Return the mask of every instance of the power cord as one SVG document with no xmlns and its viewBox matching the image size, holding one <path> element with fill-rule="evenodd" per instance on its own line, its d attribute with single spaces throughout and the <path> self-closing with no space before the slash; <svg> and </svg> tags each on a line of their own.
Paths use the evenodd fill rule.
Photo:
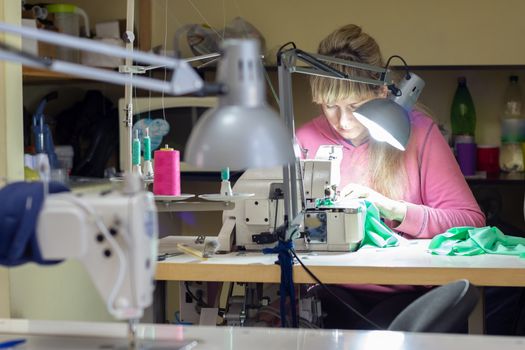
<svg viewBox="0 0 525 350">
<path fill-rule="evenodd" d="M 281 316 L 279 312 L 280 311 L 275 308 L 270 306 L 264 306 L 259 309 L 256 316 L 258 322 L 260 319 L 260 315 L 263 314 L 267 314 L 272 316 L 280 320 L 281 320 Z M 302 328 L 307 328 L 318 329 L 321 328 L 306 319 L 301 317 L 299 317 L 299 326 L 302 326 Z M 288 323 L 292 322 L 290 321 L 292 320 L 288 319 Z"/>
<path fill-rule="evenodd" d="M 196 306 L 200 308 L 205 307 L 205 308 L 208 307 L 207 303 L 204 302 L 202 296 L 200 297 L 195 296 L 191 290 L 190 291 L 189 285 L 187 281 L 185 281 L 184 284 L 187 294 L 189 295 L 192 300 L 196 302 Z"/>
<path fill-rule="evenodd" d="M 294 257 L 311 277 L 324 289 L 332 296 L 342 304 L 356 315 L 371 325 L 375 328 L 379 330 L 383 330 L 383 328 L 378 325 L 374 322 L 369 319 L 352 306 L 346 302 L 333 292 L 328 286 L 321 282 L 317 276 L 303 263 L 296 253 L 294 249 L 290 249 L 290 251 Z"/>
<path fill-rule="evenodd" d="M 385 70 L 388 70 L 390 63 L 392 59 L 396 58 L 402 61 L 404 67 L 405 73 L 405 79 L 407 80 L 411 79 L 411 76 L 406 62 L 401 56 L 397 55 L 393 55 L 388 58 L 388 59 L 385 66 Z M 387 88 L 392 92 L 394 96 L 398 97 L 401 96 L 401 90 L 396 87 L 393 83 L 387 86 Z"/>
<path fill-rule="evenodd" d="M 296 49 L 296 45 L 294 42 L 290 41 L 291 42 L 288 42 L 279 47 L 279 48 L 276 54 L 277 58 L 277 65 L 280 66 L 281 64 L 281 55 L 284 50 L 287 46 L 291 46 L 294 49 Z"/>
</svg>

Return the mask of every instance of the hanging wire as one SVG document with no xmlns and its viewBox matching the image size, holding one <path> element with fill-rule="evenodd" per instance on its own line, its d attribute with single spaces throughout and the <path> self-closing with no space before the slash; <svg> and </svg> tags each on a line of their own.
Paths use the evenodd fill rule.
<svg viewBox="0 0 525 350">
<path fill-rule="evenodd" d="M 278 108 L 280 108 L 280 103 L 278 95 L 274 86 L 270 78 L 267 67 L 264 64 L 263 60 L 261 59 L 260 61 L 261 63 L 265 79 L 271 92 L 272 96 L 275 101 Z M 240 17 L 243 17 L 241 9 L 237 1 L 233 0 L 234 4 Z M 242 22 L 243 26 L 244 34 L 247 38 L 248 34 L 248 29 L 244 26 L 244 22 Z"/>
<path fill-rule="evenodd" d="M 165 0 L 164 5 L 165 3 L 165 7 L 164 30 L 164 56 L 166 56 L 167 48 L 167 28 L 168 8 L 168 0 Z M 163 118 L 166 122 L 166 113 L 164 97 L 165 94 L 163 90 L 161 96 L 161 101 Z M 167 80 L 167 68 L 168 67 L 164 66 L 164 77 L 163 79 L 165 83 Z"/>
<path fill-rule="evenodd" d="M 233 0 L 233 2 L 240 16 L 243 17 L 241 9 L 237 1 L 238 0 Z"/>
<path fill-rule="evenodd" d="M 216 35 L 222 39 L 224 39 L 224 35 L 220 36 L 222 35 L 216 31 L 210 23 L 204 16 L 199 9 L 195 5 L 192 0 L 188 0 L 189 3 L 195 10 L 204 22 L 210 29 L 216 33 Z"/>
<path fill-rule="evenodd" d="M 280 101 L 278 96 L 273 85 L 269 76 L 267 68 L 266 68 L 261 59 L 261 63 L 265 78 L 273 97 L 278 107 L 279 109 L 280 107 Z"/>
<path fill-rule="evenodd" d="M 141 29 L 140 25 L 140 21 L 136 21 L 136 26 L 137 26 L 135 39 L 136 47 L 139 48 L 140 48 L 141 39 L 140 34 L 140 29 Z M 133 92 L 135 100 L 137 100 L 138 95 L 137 91 L 139 90 L 135 87 Z M 141 113 L 137 113 L 137 121 L 141 119 Z"/>
<path fill-rule="evenodd" d="M 148 101 L 148 117 L 147 115 L 148 120 L 151 120 L 151 108 L 152 92 L 153 91 L 149 90 Z M 150 70 L 149 72 L 149 76 L 151 79 L 152 75 L 152 70 Z M 171 211 L 170 212 L 171 214 Z"/>
<path fill-rule="evenodd" d="M 223 23 L 222 38 L 226 37 L 225 36 L 226 26 L 226 13 L 225 4 L 225 0 L 222 1 L 223 18 Z"/>
</svg>

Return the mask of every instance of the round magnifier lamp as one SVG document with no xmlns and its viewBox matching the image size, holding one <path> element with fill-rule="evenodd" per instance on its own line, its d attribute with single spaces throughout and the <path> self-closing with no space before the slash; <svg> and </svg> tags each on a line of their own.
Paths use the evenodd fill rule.
<svg viewBox="0 0 525 350">
<path fill-rule="evenodd" d="M 408 113 L 403 107 L 391 100 L 386 98 L 380 98 L 371 100 L 365 103 L 355 110 L 353 114 L 357 120 L 367 128 L 371 136 L 378 141 L 385 142 L 398 149 L 404 151 L 408 142 L 410 134 L 410 119 Z"/>
<path fill-rule="evenodd" d="M 219 171 L 226 167 L 237 170 L 243 170 L 249 168 L 265 168 L 287 164 L 294 161 L 292 141 L 282 120 L 266 103 L 265 96 L 265 89 L 258 41 L 233 39 L 225 41 L 223 46 L 224 54 L 219 64 L 217 81 L 227 88 L 226 94 L 219 97 L 219 106 L 206 112 L 199 120 L 197 124 L 193 129 L 186 146 L 185 161 L 200 168 Z"/>
<path fill-rule="evenodd" d="M 411 127 L 409 113 L 416 102 L 425 84 L 425 82 L 417 75 L 413 73 L 406 73 L 400 83 L 398 88 L 394 88 L 394 95 L 390 98 L 380 98 L 371 100 L 358 107 L 354 113 L 355 118 L 366 127 L 373 138 L 381 142 L 386 142 L 396 148 L 403 151 L 405 150 L 409 140 Z"/>
</svg>

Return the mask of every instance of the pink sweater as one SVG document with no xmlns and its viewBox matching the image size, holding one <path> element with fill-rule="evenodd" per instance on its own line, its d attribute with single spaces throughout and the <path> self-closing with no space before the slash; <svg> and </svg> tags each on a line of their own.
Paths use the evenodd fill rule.
<svg viewBox="0 0 525 350">
<path fill-rule="evenodd" d="M 485 225 L 485 218 L 470 190 L 448 145 L 434 122 L 427 116 L 421 112 L 413 111 L 411 115 L 412 128 L 409 143 L 405 152 L 405 166 L 408 177 L 408 187 L 402 199 L 408 203 L 408 207 L 405 219 L 396 227 L 391 227 L 410 238 L 431 238 L 443 232 L 452 227 L 463 226 L 469 226 L 480 227 Z M 308 151 L 308 157 L 313 159 L 320 145 L 334 144 L 343 145 L 343 159 L 341 165 L 341 187 L 351 182 L 367 185 L 368 143 L 355 147 L 341 137 L 331 126 L 322 114 L 306 124 L 297 131 L 296 136 L 299 144 Z"/>
</svg>

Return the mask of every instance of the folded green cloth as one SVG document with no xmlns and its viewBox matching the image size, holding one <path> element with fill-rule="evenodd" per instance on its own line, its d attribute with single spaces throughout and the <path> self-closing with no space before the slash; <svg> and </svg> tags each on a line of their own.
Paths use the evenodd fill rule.
<svg viewBox="0 0 525 350">
<path fill-rule="evenodd" d="M 383 248 L 397 246 L 399 241 L 394 232 L 382 221 L 381 221 L 378 208 L 372 203 L 365 200 L 364 203 L 366 210 L 364 236 L 359 248 L 367 245 L 375 247 Z"/>
<path fill-rule="evenodd" d="M 429 248 L 432 254 L 441 255 L 459 255 L 468 256 L 484 254 L 515 255 L 525 259 L 525 238 L 505 235 L 498 228 L 486 226 L 481 228 L 469 227 L 456 227 L 434 237 L 429 244 Z"/>
</svg>

